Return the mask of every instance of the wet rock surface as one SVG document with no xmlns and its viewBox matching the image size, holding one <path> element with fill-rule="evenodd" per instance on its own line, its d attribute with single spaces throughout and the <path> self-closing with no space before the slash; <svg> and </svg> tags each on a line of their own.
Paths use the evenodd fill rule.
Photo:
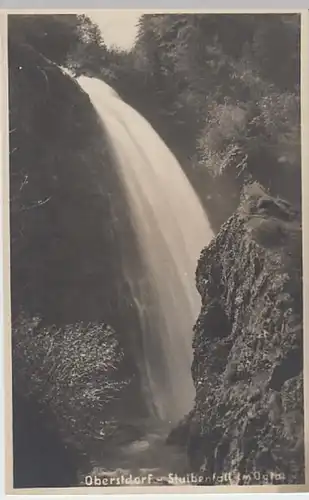
<svg viewBox="0 0 309 500">
<path fill-rule="evenodd" d="M 283 201 L 270 198 L 254 184 L 247 191 L 238 210 L 223 226 L 219 234 L 202 253 L 197 269 L 197 285 L 202 301 L 201 313 L 196 323 L 193 343 L 194 353 L 192 372 L 196 389 L 195 409 L 169 436 L 168 441 L 180 443 L 187 448 L 191 468 L 213 478 L 212 483 L 229 482 L 228 474 L 238 470 L 239 484 L 288 483 L 304 483 L 304 473 L 302 341 L 301 252 L 301 233 L 298 215 Z"/>
</svg>

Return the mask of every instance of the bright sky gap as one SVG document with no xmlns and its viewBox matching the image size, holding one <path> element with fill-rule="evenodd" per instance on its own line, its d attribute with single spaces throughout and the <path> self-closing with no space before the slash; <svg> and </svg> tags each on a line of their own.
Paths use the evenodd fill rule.
<svg viewBox="0 0 309 500">
<path fill-rule="evenodd" d="M 137 32 L 137 22 L 142 13 L 134 11 L 106 11 L 102 10 L 100 11 L 95 11 L 88 14 L 91 19 L 98 25 L 102 33 L 103 38 L 107 46 L 116 46 L 122 49 L 129 49 L 133 46 Z"/>
</svg>

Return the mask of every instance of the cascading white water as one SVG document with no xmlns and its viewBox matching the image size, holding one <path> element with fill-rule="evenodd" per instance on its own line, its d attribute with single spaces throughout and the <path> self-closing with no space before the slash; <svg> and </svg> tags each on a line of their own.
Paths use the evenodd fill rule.
<svg viewBox="0 0 309 500">
<path fill-rule="evenodd" d="M 202 248 L 208 244 L 213 235 L 209 222 L 196 194 L 176 159 L 148 122 L 137 112 L 119 98 L 115 91 L 102 81 L 82 76 L 77 81 L 89 96 L 107 133 L 114 156 L 117 170 L 126 194 L 128 206 L 143 262 L 144 276 L 137 278 L 127 261 L 125 269 L 139 315 L 143 331 L 144 385 L 150 395 L 149 399 L 160 419 L 172 422 L 177 421 L 193 408 L 194 388 L 191 374 L 192 352 L 192 329 L 200 308 L 200 300 L 195 285 L 195 269 Z M 124 263 L 126 250 L 123 240 Z"/>
</svg>

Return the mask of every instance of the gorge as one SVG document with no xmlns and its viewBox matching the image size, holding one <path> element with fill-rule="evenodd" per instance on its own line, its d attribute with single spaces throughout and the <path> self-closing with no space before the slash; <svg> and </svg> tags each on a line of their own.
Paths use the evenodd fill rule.
<svg viewBox="0 0 309 500">
<path fill-rule="evenodd" d="M 150 471 L 163 479 L 170 472 L 185 474 L 191 472 L 212 477 L 228 474 L 234 466 L 244 475 L 254 468 L 283 476 L 285 482 L 303 483 L 302 289 L 301 213 L 284 200 L 270 195 L 259 183 L 250 181 L 244 188 L 238 209 L 222 215 L 221 208 L 229 193 L 229 183 L 214 209 L 227 221 L 215 232 L 181 165 L 148 122 L 103 81 L 87 77 L 71 78 L 32 46 L 10 40 L 10 153 L 11 267 L 13 336 L 14 465 L 16 487 L 82 485 L 86 474 L 107 475 Z M 51 451 L 44 457 L 44 448 Z"/>
</svg>

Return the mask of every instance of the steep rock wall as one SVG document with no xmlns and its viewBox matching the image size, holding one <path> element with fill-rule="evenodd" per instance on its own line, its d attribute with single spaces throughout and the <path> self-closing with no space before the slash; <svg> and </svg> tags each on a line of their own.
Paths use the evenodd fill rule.
<svg viewBox="0 0 309 500">
<path fill-rule="evenodd" d="M 24 306 L 28 311 L 60 324 L 65 322 L 102 320 L 112 323 L 115 319 L 114 311 L 127 308 L 123 301 L 126 290 L 123 282 L 121 264 L 115 231 L 115 211 L 126 213 L 122 191 L 112 165 L 102 127 L 88 97 L 68 75 L 63 74 L 58 67 L 29 46 L 16 44 L 12 40 L 9 45 L 10 91 L 10 185 L 11 219 L 12 303 L 15 312 L 16 304 Z"/>
<path fill-rule="evenodd" d="M 222 474 L 238 472 L 233 479 L 245 483 L 259 484 L 265 481 L 284 483 L 303 482 L 303 396 L 302 373 L 302 308 L 301 285 L 301 230 L 298 216 L 287 203 L 269 197 L 254 184 L 247 192 L 238 211 L 223 225 L 218 235 L 202 253 L 197 269 L 197 285 L 202 301 L 201 313 L 196 323 L 193 343 L 194 353 L 192 372 L 196 389 L 195 407 L 187 419 L 168 437 L 170 442 L 181 440 L 187 447 L 192 470 L 202 473 L 207 483 L 229 482 L 232 478 Z"/>
<path fill-rule="evenodd" d="M 39 316 L 48 325 L 55 324 L 60 327 L 77 322 L 104 322 L 114 328 L 121 337 L 127 352 L 133 359 L 139 338 L 137 313 L 132 306 L 132 298 L 122 265 L 122 250 L 118 237 L 119 231 L 127 235 L 126 251 L 132 256 L 132 266 L 138 257 L 137 246 L 133 236 L 130 218 L 121 184 L 115 171 L 102 125 L 88 97 L 75 81 L 31 47 L 10 40 L 9 47 L 10 138 L 10 205 L 12 314 L 14 320 L 22 310 L 31 316 Z"/>
<path fill-rule="evenodd" d="M 254 470 L 267 474 L 273 472 L 284 474 L 287 482 L 303 481 L 302 342 L 301 258 L 301 232 L 297 216 L 287 204 L 253 192 L 245 198 L 239 210 L 225 223 L 216 239 L 203 252 L 197 268 L 197 286 L 202 299 L 202 310 L 195 326 L 193 374 L 196 390 L 196 404 L 193 415 L 200 422 L 199 429 L 202 439 L 199 459 L 194 446 L 194 439 L 188 440 L 193 459 L 200 468 L 202 464 L 207 472 L 218 474 L 236 469 L 243 474 L 252 474 Z"/>
<path fill-rule="evenodd" d="M 94 455 L 99 446 L 102 454 L 102 442 L 95 437 L 100 430 L 99 424 L 92 425 L 89 442 L 81 447 L 81 436 L 76 433 L 72 439 L 69 421 L 79 411 L 78 422 L 90 421 L 89 409 L 79 409 L 76 399 L 68 394 L 71 389 L 68 370 L 63 380 L 63 387 L 46 402 L 48 387 L 56 388 L 56 383 L 49 384 L 51 375 L 46 363 L 48 359 L 57 359 L 57 353 L 40 341 L 68 328 L 72 329 L 72 339 L 77 339 L 78 323 L 86 334 L 80 337 L 79 349 L 74 341 L 70 342 L 73 352 L 67 355 L 69 361 L 85 347 L 88 354 L 97 337 L 91 334 L 88 323 L 109 324 L 116 330 L 125 354 L 125 361 L 117 371 L 117 380 L 134 379 L 115 404 L 117 408 L 108 411 L 104 401 L 104 409 L 115 418 L 131 418 L 145 411 L 141 393 L 135 356 L 139 337 L 137 316 L 131 305 L 132 298 L 125 280 L 116 228 L 128 233 L 127 251 L 136 256 L 136 246 L 130 230 L 130 220 L 123 193 L 110 156 L 101 123 L 87 96 L 73 79 L 31 47 L 9 39 L 10 184 L 11 276 L 11 296 L 13 331 L 13 358 L 14 374 L 13 397 L 14 453 L 14 483 L 16 487 L 45 486 L 66 486 L 78 483 L 77 470 L 81 465 L 81 454 Z M 95 392 L 95 385 L 102 387 L 102 374 L 96 375 L 96 351 L 86 367 L 94 379 L 89 388 Z M 61 379 L 60 360 L 55 362 L 54 377 L 58 383 Z M 30 326 L 34 318 L 40 318 L 40 334 Z M 60 347 L 60 359 L 65 362 L 65 342 Z M 20 317 L 27 317 L 23 327 L 20 323 Z M 52 463 L 61 455 L 56 468 Z M 80 385 L 87 392 L 86 384 Z M 80 362 L 77 369 L 83 370 Z"/>
</svg>

